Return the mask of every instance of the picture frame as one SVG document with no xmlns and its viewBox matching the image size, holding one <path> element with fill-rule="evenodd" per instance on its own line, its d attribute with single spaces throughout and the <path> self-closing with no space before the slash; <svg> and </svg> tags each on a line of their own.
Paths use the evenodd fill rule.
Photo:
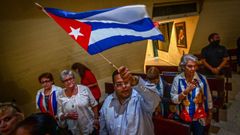
<svg viewBox="0 0 240 135">
<path fill-rule="evenodd" d="M 183 48 L 187 48 L 187 42 L 186 29 L 185 22 L 178 22 L 180 23 L 175 23 L 176 38 L 177 47 Z"/>
<path fill-rule="evenodd" d="M 158 28 L 162 33 L 164 37 L 164 41 L 162 41 L 158 40 L 158 47 L 157 49 L 161 51 L 168 52 L 169 50 L 171 36 L 173 25 L 174 24 L 171 20 L 171 22 L 160 23 Z"/>
</svg>

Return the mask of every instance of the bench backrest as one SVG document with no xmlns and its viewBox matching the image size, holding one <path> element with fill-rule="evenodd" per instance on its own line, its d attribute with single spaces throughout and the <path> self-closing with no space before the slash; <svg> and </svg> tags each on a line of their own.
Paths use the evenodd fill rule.
<svg viewBox="0 0 240 135">
<path fill-rule="evenodd" d="M 153 117 L 153 119 L 155 135 L 189 135 L 191 134 L 189 125 L 184 124 L 173 120 L 160 117 Z"/>
<path fill-rule="evenodd" d="M 151 67 L 156 67 L 160 70 L 159 71 L 161 75 L 163 71 L 174 72 L 178 72 L 178 66 L 166 66 L 160 65 L 162 66 L 152 65 L 146 65 L 146 71 Z"/>
</svg>

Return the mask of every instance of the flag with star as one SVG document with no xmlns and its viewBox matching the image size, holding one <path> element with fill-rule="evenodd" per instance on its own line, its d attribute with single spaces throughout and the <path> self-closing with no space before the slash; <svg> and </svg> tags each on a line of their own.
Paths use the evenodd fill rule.
<svg viewBox="0 0 240 135">
<path fill-rule="evenodd" d="M 53 8 L 43 8 L 44 12 L 48 14 L 52 18 L 81 46 L 91 55 L 99 53 L 103 51 L 119 45 L 147 39 L 158 40 L 163 40 L 163 36 L 161 32 L 155 27 L 152 21 L 147 14 L 145 5 L 133 5 L 131 6 L 126 6 L 115 8 L 98 10 L 83 12 L 71 12 Z"/>
</svg>

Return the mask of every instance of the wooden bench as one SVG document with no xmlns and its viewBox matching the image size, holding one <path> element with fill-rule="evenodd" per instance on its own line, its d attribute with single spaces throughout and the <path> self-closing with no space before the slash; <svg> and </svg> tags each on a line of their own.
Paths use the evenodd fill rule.
<svg viewBox="0 0 240 135">
<path fill-rule="evenodd" d="M 224 78 L 208 77 L 207 78 L 207 79 L 209 86 L 210 89 L 212 94 L 213 104 L 214 109 L 215 109 L 217 110 L 213 111 L 213 119 L 217 122 L 219 122 L 219 109 L 223 107 L 224 103 L 224 98 L 225 94 L 224 87 L 225 83 L 224 82 Z"/>
<path fill-rule="evenodd" d="M 160 70 L 159 71 L 161 75 L 163 71 L 176 72 L 178 72 L 178 66 L 168 66 L 160 65 L 162 66 L 156 65 L 146 65 L 146 71 L 151 67 L 156 67 Z"/>
<path fill-rule="evenodd" d="M 189 125 L 184 124 L 170 119 L 163 118 L 159 116 L 155 116 L 153 117 L 154 129 L 155 135 L 191 135 L 191 133 Z"/>
<path fill-rule="evenodd" d="M 237 48 L 233 48 L 235 49 L 228 49 L 227 52 L 228 50 L 229 59 L 229 63 L 232 70 L 233 71 L 237 72 Z"/>
</svg>

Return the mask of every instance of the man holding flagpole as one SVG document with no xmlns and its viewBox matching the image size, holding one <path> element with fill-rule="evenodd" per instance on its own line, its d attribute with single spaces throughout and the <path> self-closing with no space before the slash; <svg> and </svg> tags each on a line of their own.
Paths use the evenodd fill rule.
<svg viewBox="0 0 240 135">
<path fill-rule="evenodd" d="M 160 99 L 157 93 L 156 85 L 146 82 L 142 79 L 132 75 L 126 67 L 120 67 L 119 69 L 113 72 L 112 77 L 115 92 L 106 98 L 102 107 L 100 111 L 100 135 L 154 135 L 154 128 L 152 120 L 152 115 L 160 101 Z"/>
</svg>

